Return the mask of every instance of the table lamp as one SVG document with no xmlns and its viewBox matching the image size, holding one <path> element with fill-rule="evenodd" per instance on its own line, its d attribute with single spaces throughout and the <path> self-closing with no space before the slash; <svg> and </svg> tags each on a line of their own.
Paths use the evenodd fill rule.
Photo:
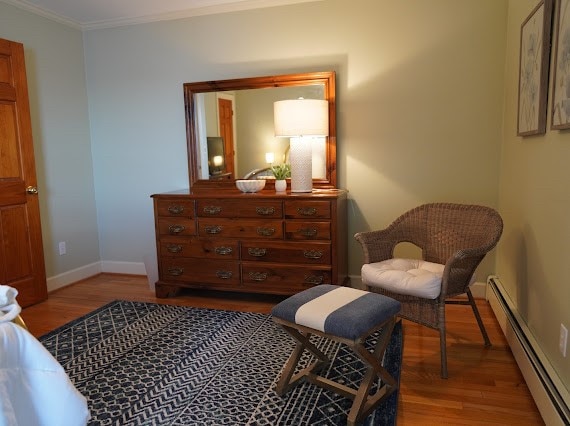
<svg viewBox="0 0 570 426">
<path fill-rule="evenodd" d="M 274 124 L 276 137 L 290 137 L 291 192 L 312 192 L 312 138 L 328 136 L 329 131 L 328 118 L 329 111 L 327 100 L 310 99 L 298 98 L 300 99 L 278 101 L 274 103 Z"/>
</svg>

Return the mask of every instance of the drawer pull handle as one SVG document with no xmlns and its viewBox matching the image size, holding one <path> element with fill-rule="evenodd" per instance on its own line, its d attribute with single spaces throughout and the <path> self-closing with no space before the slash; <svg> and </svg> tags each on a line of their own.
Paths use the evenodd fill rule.
<svg viewBox="0 0 570 426">
<path fill-rule="evenodd" d="M 312 216 L 316 215 L 317 211 L 317 209 L 312 207 L 301 207 L 297 209 L 298 213 L 303 216 Z"/>
<path fill-rule="evenodd" d="M 222 229 L 223 228 L 219 225 L 214 225 L 212 226 L 205 226 L 205 232 L 208 234 L 217 234 L 221 233 Z"/>
<path fill-rule="evenodd" d="M 232 253 L 233 251 L 232 247 L 227 247 L 221 246 L 223 247 L 215 247 L 215 253 L 219 255 L 228 255 Z"/>
<path fill-rule="evenodd" d="M 305 258 L 312 259 L 321 259 L 323 255 L 323 253 L 322 251 L 314 250 L 307 250 L 303 252 Z"/>
<path fill-rule="evenodd" d="M 323 283 L 324 281 L 324 277 L 322 276 L 312 275 L 308 275 L 310 276 L 306 276 L 304 280 L 304 283 L 314 285 L 319 285 Z"/>
<path fill-rule="evenodd" d="M 266 216 L 273 215 L 275 212 L 275 208 L 273 207 L 256 207 L 255 209 L 257 214 L 259 215 Z"/>
<path fill-rule="evenodd" d="M 184 206 L 180 205 L 172 205 L 168 207 L 168 211 L 169 213 L 174 215 L 178 215 L 184 212 Z"/>
<path fill-rule="evenodd" d="M 171 276 L 180 276 L 184 273 L 184 269 L 179 267 L 175 267 L 173 268 L 169 268 L 168 270 L 168 274 Z"/>
<path fill-rule="evenodd" d="M 233 274 L 231 271 L 216 270 L 216 275 L 218 278 L 226 280 L 232 278 Z"/>
<path fill-rule="evenodd" d="M 206 206 L 203 208 L 203 212 L 210 215 L 216 215 L 220 213 L 221 213 L 222 209 L 220 206 Z"/>
<path fill-rule="evenodd" d="M 302 228 L 297 231 L 300 233 L 300 234 L 306 237 L 314 237 L 317 235 L 318 231 L 316 228 Z"/>
<path fill-rule="evenodd" d="M 185 229 L 186 228 L 182 225 L 179 225 L 175 224 L 168 227 L 170 234 L 178 234 L 182 233 Z"/>
<path fill-rule="evenodd" d="M 274 234 L 275 232 L 275 228 L 271 228 L 259 227 L 257 229 L 257 234 L 261 236 L 270 236 Z"/>
<path fill-rule="evenodd" d="M 264 272 L 250 272 L 249 275 L 251 279 L 251 280 L 259 282 L 264 281 L 267 279 L 268 275 L 268 273 Z"/>
<path fill-rule="evenodd" d="M 255 247 L 257 248 L 248 248 L 248 253 L 250 256 L 257 257 L 262 257 L 266 255 L 267 254 L 267 250 L 264 248 L 259 248 Z"/>
<path fill-rule="evenodd" d="M 167 246 L 167 251 L 171 253 L 178 253 L 182 252 L 183 247 L 181 245 L 177 245 L 171 244 Z"/>
</svg>

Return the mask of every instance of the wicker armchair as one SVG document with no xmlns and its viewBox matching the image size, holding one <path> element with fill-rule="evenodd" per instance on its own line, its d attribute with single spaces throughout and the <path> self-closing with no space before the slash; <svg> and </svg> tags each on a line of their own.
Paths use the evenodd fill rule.
<svg viewBox="0 0 570 426">
<path fill-rule="evenodd" d="M 443 203 L 432 203 L 417 207 L 403 214 L 384 230 L 356 233 L 355 238 L 362 246 L 364 253 L 364 264 L 362 268 L 362 278 L 369 291 L 377 292 L 399 300 L 403 305 L 399 316 L 440 331 L 441 373 L 442 378 L 448 378 L 446 348 L 445 304 L 450 303 L 471 305 L 486 346 L 490 346 L 490 342 L 469 287 L 474 279 L 474 272 L 487 253 L 495 247 L 502 233 L 503 223 L 499 214 L 494 210 L 484 206 Z M 428 262 L 428 271 L 422 269 L 424 262 L 410 270 L 386 271 L 394 261 L 393 254 L 396 244 L 407 241 L 422 249 L 422 260 Z M 421 281 L 429 280 L 430 275 L 437 288 L 421 289 L 419 295 L 414 287 Z M 447 300 L 449 297 L 467 294 L 467 300 Z M 386 278 L 391 278 L 391 284 L 386 284 Z M 408 279 L 404 284 L 402 277 Z M 425 296 L 426 291 L 433 294 Z M 380 273 L 378 268 L 385 268 Z"/>
</svg>

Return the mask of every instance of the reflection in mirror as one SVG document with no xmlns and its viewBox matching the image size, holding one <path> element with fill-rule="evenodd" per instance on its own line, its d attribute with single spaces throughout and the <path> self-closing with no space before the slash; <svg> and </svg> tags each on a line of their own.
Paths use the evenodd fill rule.
<svg viewBox="0 0 570 426">
<path fill-rule="evenodd" d="M 233 181 L 248 176 L 255 178 L 267 177 L 271 174 L 267 169 L 270 165 L 288 162 L 289 138 L 275 138 L 273 120 L 273 105 L 275 101 L 300 98 L 313 99 L 324 99 L 329 101 L 329 137 L 319 138 L 313 145 L 313 179 L 316 187 L 336 187 L 336 154 L 334 72 L 323 72 L 196 83 L 188 83 L 184 85 L 186 112 L 190 183 L 194 188 L 204 186 L 223 186 L 224 182 L 233 186 Z"/>
<path fill-rule="evenodd" d="M 232 164 L 236 179 L 241 179 L 254 170 L 267 167 L 274 163 L 288 162 L 289 139 L 279 138 L 274 137 L 273 114 L 273 103 L 280 100 L 295 99 L 301 97 L 308 99 L 324 99 L 324 85 L 316 85 L 297 87 L 281 87 L 263 90 L 257 89 L 240 90 L 232 93 L 230 104 L 231 111 L 230 118 L 232 123 L 224 123 L 223 115 L 217 106 L 219 99 L 229 98 L 227 92 L 211 92 L 197 95 L 198 99 L 203 97 L 205 123 L 197 123 L 197 131 L 200 136 L 198 142 L 202 147 L 205 136 L 208 141 L 213 137 L 224 138 L 220 135 L 233 128 L 233 133 L 225 138 L 229 142 L 226 147 L 228 154 L 225 159 L 226 164 Z M 325 153 L 325 138 L 320 138 L 313 148 L 313 178 L 324 179 L 326 173 L 324 157 Z M 206 157 L 200 159 L 199 169 L 205 173 L 208 169 L 200 166 Z M 207 156 L 208 160 L 213 157 L 208 142 Z M 207 175 L 203 173 L 201 179 L 208 179 Z M 268 157 L 273 157 L 273 161 L 267 162 Z"/>
<path fill-rule="evenodd" d="M 207 149 L 208 159 L 207 161 L 209 174 L 208 178 L 226 173 L 226 169 L 224 155 L 224 141 L 222 137 L 207 137 Z"/>
</svg>

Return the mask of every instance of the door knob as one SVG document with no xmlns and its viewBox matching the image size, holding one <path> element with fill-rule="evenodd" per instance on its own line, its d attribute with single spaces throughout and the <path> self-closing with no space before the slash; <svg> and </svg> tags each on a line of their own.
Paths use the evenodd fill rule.
<svg viewBox="0 0 570 426">
<path fill-rule="evenodd" d="M 27 194 L 31 194 L 34 195 L 38 193 L 37 187 L 33 186 L 28 186 L 26 189 Z"/>
</svg>

